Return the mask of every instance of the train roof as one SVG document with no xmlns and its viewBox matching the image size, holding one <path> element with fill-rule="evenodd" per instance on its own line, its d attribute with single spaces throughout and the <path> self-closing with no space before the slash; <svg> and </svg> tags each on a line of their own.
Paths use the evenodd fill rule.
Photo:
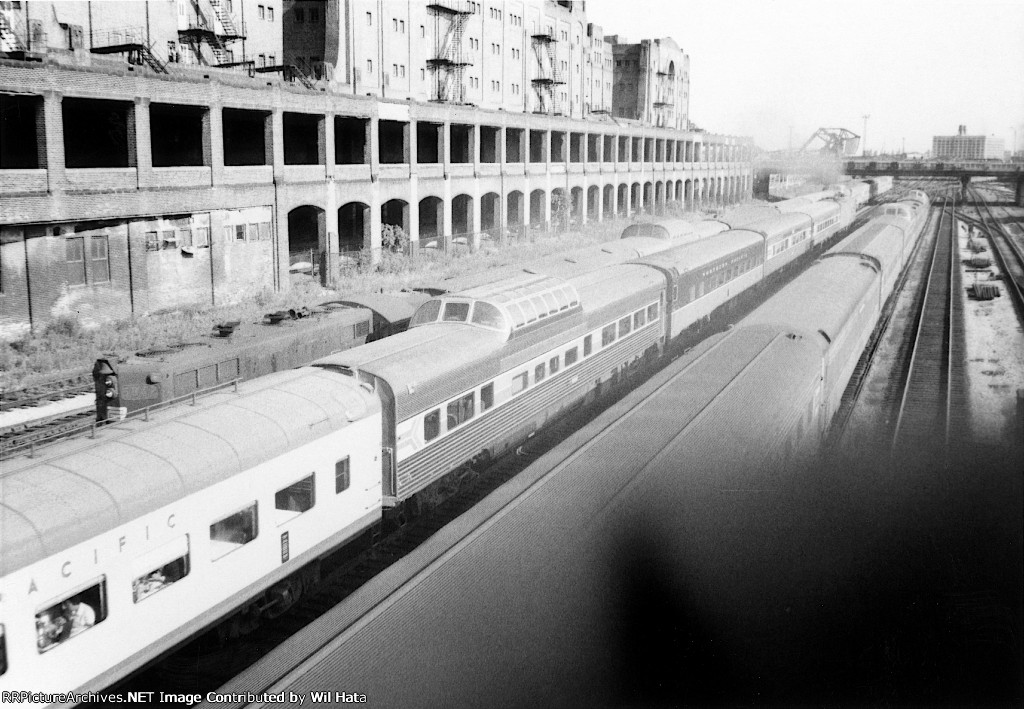
<svg viewBox="0 0 1024 709">
<path fill-rule="evenodd" d="M 233 476 L 245 470 L 379 411 L 379 399 L 352 379 L 316 369 L 302 368 L 273 374 L 198 399 L 194 406 L 179 406 L 152 413 L 148 422 L 136 417 L 102 428 L 97 439 L 80 438 L 55 443 L 37 458 L 5 459 L 0 477 L 0 575 L 6 575 Z"/>
<path fill-rule="evenodd" d="M 405 332 L 359 347 L 316 360 L 312 366 L 330 369 L 355 370 L 368 373 L 387 382 L 395 398 L 398 421 L 404 420 L 436 403 L 441 391 L 448 391 L 446 382 L 455 378 L 483 381 L 497 375 L 498 355 L 508 339 L 507 332 L 484 329 L 463 323 L 441 322 L 434 325 L 415 327 Z"/>
<path fill-rule="evenodd" d="M 659 239 L 648 237 L 632 237 L 603 243 L 568 253 L 535 260 L 524 265 L 522 269 L 525 273 L 546 275 L 567 278 L 600 268 L 632 260 L 647 254 L 661 251 L 669 247 L 670 243 Z"/>
<path fill-rule="evenodd" d="M 763 219 L 767 217 L 778 216 L 779 212 L 774 206 L 766 205 L 743 205 L 745 206 L 733 207 L 728 209 L 717 218 L 727 224 L 732 228 L 738 228 L 743 226 Z"/>
<path fill-rule="evenodd" d="M 781 325 L 804 331 L 823 333 L 829 342 L 833 341 L 862 301 L 865 293 L 875 286 L 878 276 L 877 267 L 864 260 L 830 258 L 816 262 L 797 279 L 787 285 L 741 322 L 743 326 L 763 324 Z"/>
<path fill-rule="evenodd" d="M 778 213 L 766 216 L 760 219 L 746 223 L 741 227 L 745 230 L 758 232 L 767 238 L 783 233 L 789 233 L 812 225 L 812 221 L 807 215 L 797 212 L 782 214 Z"/>
<path fill-rule="evenodd" d="M 632 224 L 624 230 L 621 238 L 649 237 L 664 240 L 671 240 L 696 234 L 694 223 L 683 219 L 663 219 L 652 222 L 643 222 Z"/>
<path fill-rule="evenodd" d="M 403 292 L 398 294 L 384 293 L 354 294 L 345 296 L 336 301 L 329 301 L 351 306 L 369 309 L 388 322 L 394 323 L 410 319 L 418 307 L 430 297 L 422 292 Z"/>
<path fill-rule="evenodd" d="M 584 313 L 597 313 L 610 306 L 617 305 L 625 299 L 644 294 L 652 289 L 663 288 L 665 284 L 663 276 L 655 270 L 639 264 L 623 264 L 590 272 L 570 280 L 580 291 Z"/>
<path fill-rule="evenodd" d="M 690 244 L 686 244 L 648 257 L 639 262 L 663 268 L 675 268 L 681 274 L 715 261 L 745 248 L 762 245 L 764 241 L 762 234 L 744 230 L 731 230 L 720 234 L 717 238 L 698 241 Z"/>
<path fill-rule="evenodd" d="M 820 348 L 771 328 L 749 328 L 716 340 L 729 346 L 699 347 L 598 418 L 584 433 L 601 433 L 558 447 L 382 575 L 369 583 L 219 691 L 239 695 L 273 685 L 276 691 L 345 690 L 355 687 L 383 706 L 500 706 L 521 695 L 524 677 L 530 677 L 529 697 L 532 705 L 595 705 L 607 702 L 609 677 L 599 659 L 620 660 L 614 642 L 621 617 L 636 609 L 616 603 L 636 579 L 617 552 L 646 561 L 662 581 L 676 581 L 698 569 L 704 588 L 734 588 L 735 568 L 746 568 L 743 558 L 723 568 L 719 539 L 738 517 L 722 510 L 774 510 L 780 498 L 764 468 L 763 453 L 803 416 L 820 373 Z M 743 554 L 764 555 L 755 533 Z M 657 547 L 637 546 L 646 539 Z"/>
<path fill-rule="evenodd" d="M 809 201 L 801 205 L 793 205 L 787 210 L 781 210 L 790 213 L 802 214 L 817 222 L 839 213 L 840 209 L 839 205 L 836 201 L 830 200 L 825 200 L 821 201 Z"/>
</svg>

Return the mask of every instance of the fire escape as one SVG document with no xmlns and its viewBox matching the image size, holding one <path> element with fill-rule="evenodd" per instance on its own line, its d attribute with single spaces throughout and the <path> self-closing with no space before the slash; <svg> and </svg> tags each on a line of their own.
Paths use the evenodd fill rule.
<svg viewBox="0 0 1024 709">
<path fill-rule="evenodd" d="M 566 83 L 558 68 L 555 54 L 556 40 L 552 34 L 546 33 L 532 35 L 532 44 L 537 63 L 537 74 L 532 82 L 538 101 L 536 113 L 561 114 L 562 110 L 558 86 Z"/>
<path fill-rule="evenodd" d="M 32 21 L 31 32 L 26 32 L 20 4 L 4 1 L 0 5 L 0 56 L 15 59 L 28 59 L 39 60 L 46 51 L 46 37 L 42 30 L 41 22 Z"/>
<path fill-rule="evenodd" d="M 656 72 L 655 91 L 653 106 L 655 113 L 655 125 L 660 127 L 673 126 L 674 98 L 674 74 L 660 70 Z"/>
<path fill-rule="evenodd" d="M 427 5 L 427 10 L 434 15 L 435 26 L 434 28 L 435 42 L 434 56 L 426 61 L 433 75 L 434 87 L 432 101 L 443 102 L 464 103 L 465 95 L 463 81 L 465 67 L 473 65 L 465 59 L 462 47 L 462 41 L 467 18 L 471 13 L 469 9 L 461 3 L 450 0 L 446 2 L 437 2 Z"/>
<path fill-rule="evenodd" d="M 179 40 L 191 48 L 195 57 L 199 63 L 216 66 L 237 66 L 249 63 L 244 57 L 237 61 L 229 45 L 236 41 L 245 38 L 244 30 L 239 28 L 226 6 L 226 0 L 201 0 L 193 5 L 196 11 L 196 15 L 188 18 L 188 29 L 179 29 Z M 204 45 L 208 45 L 215 60 L 211 63 L 202 50 Z"/>
<path fill-rule="evenodd" d="M 156 57 L 152 51 L 153 44 L 146 42 L 145 30 L 141 27 L 131 27 L 95 32 L 91 34 L 90 51 L 96 54 L 127 54 L 128 63 L 140 66 L 147 66 L 156 73 L 167 73 L 165 65 Z"/>
</svg>

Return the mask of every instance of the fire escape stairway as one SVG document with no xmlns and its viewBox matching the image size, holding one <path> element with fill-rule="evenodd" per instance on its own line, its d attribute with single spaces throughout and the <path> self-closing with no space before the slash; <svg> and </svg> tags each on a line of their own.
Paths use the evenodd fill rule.
<svg viewBox="0 0 1024 709">
<path fill-rule="evenodd" d="M 166 66 L 152 51 L 153 43 L 148 45 L 144 44 L 140 45 L 137 51 L 142 63 L 150 67 L 156 73 L 168 74 Z"/>
<path fill-rule="evenodd" d="M 6 12 L 0 10 L 0 51 L 8 53 L 24 53 L 27 49 L 26 45 L 21 40 L 8 17 Z"/>
</svg>

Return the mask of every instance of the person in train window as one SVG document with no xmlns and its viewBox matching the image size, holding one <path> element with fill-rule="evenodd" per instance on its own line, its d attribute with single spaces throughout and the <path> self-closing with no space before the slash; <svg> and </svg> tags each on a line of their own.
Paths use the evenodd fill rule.
<svg viewBox="0 0 1024 709">
<path fill-rule="evenodd" d="M 40 650 L 46 649 L 60 641 L 66 623 L 65 618 L 58 616 L 55 620 L 51 615 L 49 611 L 44 611 L 37 616 L 37 643 Z"/>
<path fill-rule="evenodd" d="M 66 618 L 71 627 L 69 637 L 73 637 L 95 624 L 95 612 L 92 607 L 78 599 L 73 598 L 66 600 L 63 604 L 63 609 Z"/>
</svg>

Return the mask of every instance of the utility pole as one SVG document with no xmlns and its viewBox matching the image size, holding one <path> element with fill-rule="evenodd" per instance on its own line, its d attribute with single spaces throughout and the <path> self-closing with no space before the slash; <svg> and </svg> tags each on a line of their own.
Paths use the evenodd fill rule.
<svg viewBox="0 0 1024 709">
<path fill-rule="evenodd" d="M 866 144 L 867 126 L 868 119 L 870 118 L 870 114 L 865 114 L 862 116 L 863 120 L 863 129 L 861 138 L 862 156 L 866 156 L 867 154 Z"/>
</svg>

